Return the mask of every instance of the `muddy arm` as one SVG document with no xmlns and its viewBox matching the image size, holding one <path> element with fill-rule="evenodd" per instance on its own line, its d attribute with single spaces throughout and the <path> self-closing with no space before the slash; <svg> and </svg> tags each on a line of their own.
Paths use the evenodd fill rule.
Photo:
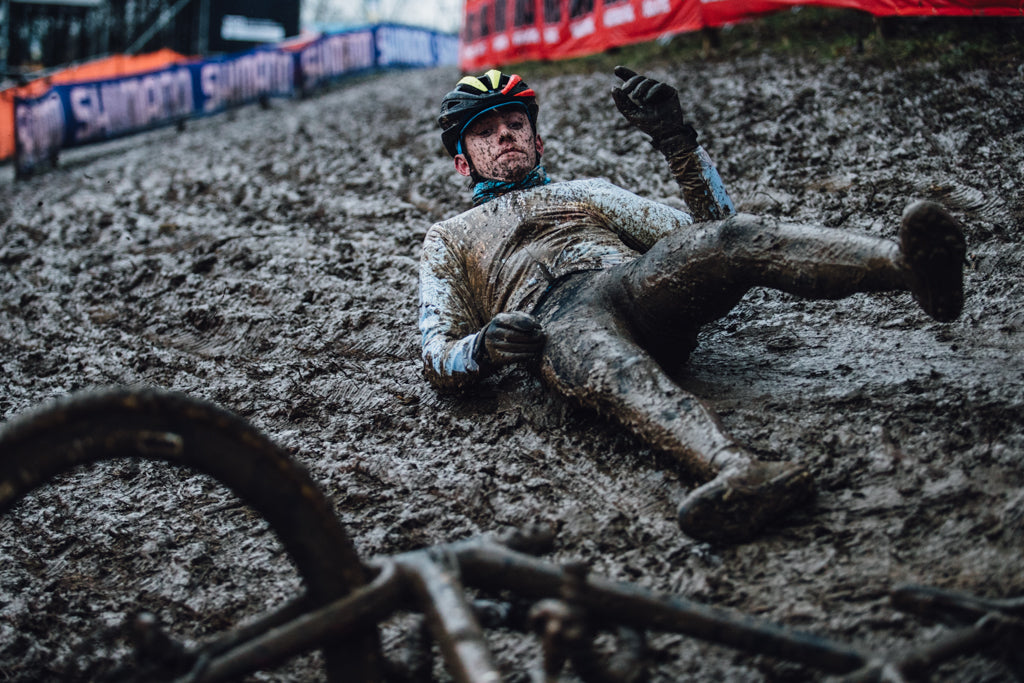
<svg viewBox="0 0 1024 683">
<path fill-rule="evenodd" d="M 462 260 L 435 227 L 426 236 L 420 265 L 419 326 L 422 337 L 422 356 L 425 376 L 438 389 L 457 389 L 475 384 L 488 372 L 474 357 L 484 322 L 475 314 Z"/>
<path fill-rule="evenodd" d="M 695 149 L 688 151 L 681 150 L 666 156 L 672 174 L 682 190 L 684 200 L 698 222 L 723 219 L 736 213 L 735 207 L 716 168 L 707 152 L 702 146 L 698 145 Z"/>
<path fill-rule="evenodd" d="M 587 203 L 592 207 L 596 214 L 605 218 L 607 227 L 617 233 L 624 243 L 640 252 L 645 252 L 660 240 L 675 231 L 691 225 L 696 221 L 692 215 L 663 203 L 642 197 L 602 180 L 587 181 Z"/>
</svg>

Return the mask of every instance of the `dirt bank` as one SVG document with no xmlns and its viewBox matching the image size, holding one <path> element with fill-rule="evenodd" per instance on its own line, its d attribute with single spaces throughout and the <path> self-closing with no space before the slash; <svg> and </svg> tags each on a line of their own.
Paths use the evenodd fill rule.
<svg viewBox="0 0 1024 683">
<path fill-rule="evenodd" d="M 896 582 L 911 581 L 998 596 L 1024 594 L 1019 554 L 1024 537 L 1024 245 L 1020 186 L 1024 173 L 1024 71 L 1016 62 L 954 71 L 936 64 L 905 65 L 854 55 L 828 61 L 796 54 L 693 61 L 650 71 L 677 85 L 740 210 L 893 237 L 903 208 L 916 197 L 940 200 L 966 225 L 970 257 L 965 314 L 951 325 L 931 322 L 905 295 L 859 296 L 838 302 L 808 303 L 769 291 L 754 290 L 730 316 L 707 330 L 679 381 L 711 401 L 731 431 L 765 457 L 809 462 L 821 486 L 816 504 L 747 546 L 714 547 L 682 537 L 674 521 L 675 506 L 694 482 L 618 429 L 550 395 L 521 370 L 500 376 L 469 397 L 439 396 L 420 378 L 416 310 L 418 250 L 428 225 L 467 207 L 468 192 L 440 146 L 433 120 L 438 98 L 459 76 L 450 69 L 369 77 L 308 100 L 243 111 L 64 155 L 60 169 L 24 182 L 0 181 L 0 416 L 7 418 L 68 392 L 105 385 L 156 385 L 215 402 L 251 421 L 308 467 L 334 504 L 364 557 L 387 554 L 537 520 L 559 520 L 556 560 L 587 559 L 603 575 L 733 608 L 843 640 L 887 649 L 942 630 L 893 611 L 885 593 Z M 192 636 L 208 633 L 283 600 L 298 582 L 274 537 L 212 480 L 158 466 L 118 463 L 88 470 L 47 489 L 0 522 L 0 680 L 52 680 L 76 665 L 75 645 L 60 630 L 113 627 L 141 603 Z M 677 189 L 659 159 L 613 109 L 610 72 L 552 75 L 528 79 L 541 95 L 547 169 L 556 178 L 600 176 L 647 196 L 678 204 Z M 812 671 L 678 637 L 662 637 L 654 680 L 806 680 Z M 536 644 L 501 636 L 494 645 L 503 664 L 526 671 L 540 663 Z M 948 666 L 939 680 L 1006 680 L 1006 669 L 979 661 Z M 309 661 L 267 680 L 308 677 Z"/>
</svg>

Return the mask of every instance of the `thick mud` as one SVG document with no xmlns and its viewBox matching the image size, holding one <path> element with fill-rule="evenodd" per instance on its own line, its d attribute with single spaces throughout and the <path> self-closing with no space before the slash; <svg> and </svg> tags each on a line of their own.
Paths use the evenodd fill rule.
<svg viewBox="0 0 1024 683">
<path fill-rule="evenodd" d="M 740 210 L 894 237 L 903 208 L 917 197 L 942 201 L 966 226 L 969 249 L 965 313 L 952 324 L 935 324 L 905 295 L 860 295 L 836 302 L 807 302 L 766 290 L 753 290 L 728 317 L 705 330 L 679 381 L 712 404 L 730 431 L 765 458 L 808 462 L 820 486 L 816 502 L 745 546 L 721 547 L 690 541 L 675 526 L 675 507 L 696 482 L 625 432 L 550 394 L 526 371 L 510 370 L 468 396 L 440 396 L 421 378 L 416 307 L 418 251 L 428 225 L 468 207 L 468 190 L 444 153 L 433 121 L 439 97 L 459 76 L 451 69 L 375 75 L 304 101 L 280 102 L 63 155 L 60 169 L 24 182 L 0 182 L 0 415 L 8 419 L 53 398 L 101 385 L 160 386 L 214 402 L 242 416 L 294 454 L 318 480 L 366 559 L 541 520 L 559 526 L 553 561 L 586 560 L 602 575 L 736 609 L 788 626 L 884 651 L 934 639 L 944 628 L 896 612 L 886 591 L 904 581 L 1006 597 L 1024 593 L 1020 556 L 1024 535 L 1024 204 L 1024 68 L 1017 63 L 959 70 L 848 57 L 826 62 L 796 55 L 713 59 L 648 70 L 676 85 Z M 118 462 L 83 470 L 32 496 L 0 521 L 0 680 L 88 679 L 81 656 L 106 657 L 105 637 L 136 609 L 149 609 L 188 639 L 220 631 L 297 593 L 299 580 L 277 541 L 253 514 L 211 479 L 158 465 Z M 547 75 L 526 79 L 540 92 L 546 169 L 557 179 L 600 176 L 641 194 L 679 205 L 678 191 L 662 161 L 613 109 L 610 73 Z M 652 680 L 817 680 L 822 673 L 678 636 L 659 636 Z M 536 641 L 498 632 L 492 644 L 511 681 L 536 672 L 542 655 Z M 998 663 L 974 659 L 946 665 L 935 680 L 1006 680 L 1010 673 Z M 261 680 L 296 680 L 318 676 L 316 655 Z M 383 630 L 387 651 L 397 648 L 398 627 Z"/>
</svg>

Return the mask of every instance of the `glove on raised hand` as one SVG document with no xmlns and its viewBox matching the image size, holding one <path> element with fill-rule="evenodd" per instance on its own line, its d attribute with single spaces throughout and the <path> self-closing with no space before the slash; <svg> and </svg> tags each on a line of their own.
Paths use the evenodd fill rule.
<svg viewBox="0 0 1024 683">
<path fill-rule="evenodd" d="M 614 70 L 615 75 L 624 81 L 624 85 L 614 87 L 611 92 L 618 109 L 629 122 L 651 137 L 651 144 L 667 157 L 680 153 L 688 153 L 697 147 L 697 133 L 689 123 L 685 122 L 677 91 L 672 87 L 659 81 L 639 75 L 627 67 L 617 66 Z"/>
<path fill-rule="evenodd" d="M 541 324 L 530 314 L 519 312 L 498 313 L 483 330 L 479 337 L 473 354 L 478 363 L 488 364 L 495 366 L 527 361 L 535 358 L 543 348 L 545 337 Z"/>
</svg>

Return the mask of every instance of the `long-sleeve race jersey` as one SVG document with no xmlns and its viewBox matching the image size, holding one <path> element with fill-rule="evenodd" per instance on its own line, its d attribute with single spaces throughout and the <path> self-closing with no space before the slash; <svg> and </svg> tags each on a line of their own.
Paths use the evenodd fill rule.
<svg viewBox="0 0 1024 683">
<path fill-rule="evenodd" d="M 454 389 L 477 382 L 486 372 L 473 355 L 483 329 L 497 313 L 514 311 L 531 312 L 547 289 L 555 282 L 574 272 L 603 269 L 635 259 L 669 232 L 695 222 L 691 214 L 642 198 L 599 178 L 550 184 L 510 193 L 432 226 L 425 238 L 420 267 L 420 329 L 422 336 L 422 356 L 427 377 L 437 388 Z M 699 170 L 704 220 L 736 212 L 710 160 L 703 153 Z"/>
</svg>

